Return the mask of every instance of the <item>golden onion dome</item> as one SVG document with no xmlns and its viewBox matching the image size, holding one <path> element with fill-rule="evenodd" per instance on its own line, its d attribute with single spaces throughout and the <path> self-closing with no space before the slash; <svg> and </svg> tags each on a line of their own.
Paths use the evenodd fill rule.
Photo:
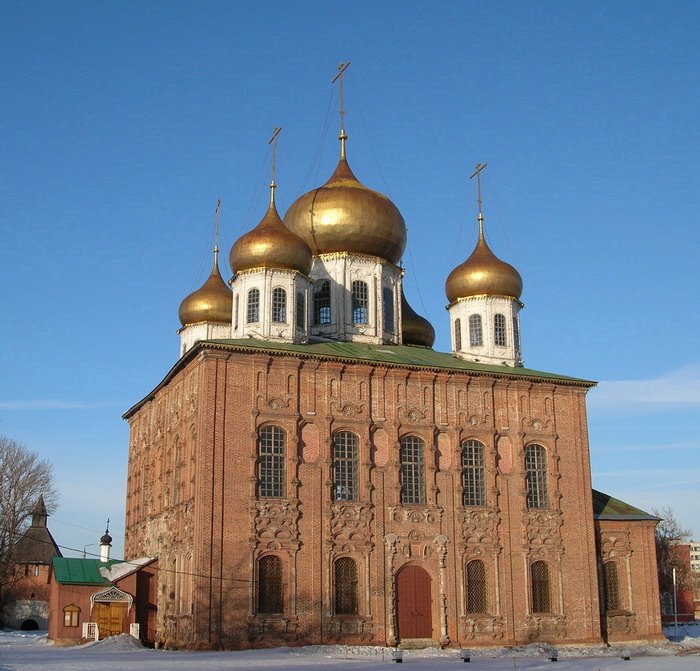
<svg viewBox="0 0 700 671">
<path fill-rule="evenodd" d="M 221 277 L 218 266 L 218 248 L 214 249 L 214 263 L 211 274 L 201 287 L 186 297 L 181 303 L 179 309 L 179 319 L 183 326 L 201 322 L 232 323 L 232 293 Z"/>
<path fill-rule="evenodd" d="M 402 289 L 401 293 L 402 327 L 402 344 L 420 346 L 431 348 L 435 341 L 435 330 L 428 320 L 416 313 L 409 304 L 406 299 Z"/>
<path fill-rule="evenodd" d="M 290 269 L 308 275 L 312 265 L 312 253 L 305 241 L 285 226 L 278 214 L 274 198 L 275 185 L 273 181 L 271 187 L 270 205 L 264 217 L 256 227 L 239 238 L 231 248 L 229 258 L 231 268 L 234 274 L 242 271 L 260 267 Z"/>
<path fill-rule="evenodd" d="M 450 303 L 466 297 L 484 295 L 512 297 L 519 300 L 523 289 L 522 278 L 514 267 L 496 257 L 491 250 L 485 240 L 483 229 L 483 220 L 480 216 L 479 223 L 479 237 L 474 250 L 468 259 L 449 273 L 445 286 L 446 295 Z"/>
<path fill-rule="evenodd" d="M 385 196 L 366 187 L 357 180 L 346 161 L 343 151 L 339 162 L 332 176 L 324 185 L 301 196 L 291 205 L 283 220 L 287 227 L 306 241 L 314 255 L 336 252 L 347 252 L 379 257 L 393 263 L 398 262 L 403 253 L 407 238 L 405 222 L 397 207 Z"/>
</svg>

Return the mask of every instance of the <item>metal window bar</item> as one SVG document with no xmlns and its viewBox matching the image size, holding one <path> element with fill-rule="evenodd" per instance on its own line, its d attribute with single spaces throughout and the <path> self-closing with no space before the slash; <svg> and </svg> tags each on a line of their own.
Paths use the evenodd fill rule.
<svg viewBox="0 0 700 671">
<path fill-rule="evenodd" d="M 259 434 L 258 457 L 258 497 L 263 498 L 283 498 L 285 494 L 285 459 L 286 437 L 285 433 L 281 428 L 274 426 L 266 426 L 261 429 Z"/>
<path fill-rule="evenodd" d="M 469 327 L 470 347 L 483 346 L 483 339 L 482 320 L 481 315 L 477 314 L 469 315 Z"/>
<path fill-rule="evenodd" d="M 541 561 L 536 561 L 531 566 L 532 613 L 548 613 L 551 611 L 549 568 L 545 562 Z"/>
<path fill-rule="evenodd" d="M 394 322 L 394 312 L 393 293 L 391 288 L 385 287 L 382 292 L 383 312 L 384 330 L 391 332 L 393 332 L 395 327 Z"/>
<path fill-rule="evenodd" d="M 352 558 L 346 557 L 338 558 L 334 563 L 334 583 L 335 591 L 334 602 L 334 610 L 337 615 L 354 615 L 358 613 L 358 591 L 357 568 L 356 562 Z"/>
<path fill-rule="evenodd" d="M 469 440 L 462 443 L 462 470 L 463 506 L 486 506 L 486 499 L 485 468 L 484 445 L 476 440 Z"/>
<path fill-rule="evenodd" d="M 416 436 L 407 436 L 401 439 L 400 448 L 400 457 L 401 501 L 402 505 L 421 504 L 425 503 L 424 449 L 424 441 Z"/>
<path fill-rule="evenodd" d="M 358 489 L 358 438 L 355 434 L 345 431 L 341 431 L 333 434 L 333 499 L 337 501 L 353 501 L 357 499 Z"/>
<path fill-rule="evenodd" d="M 506 325 L 506 320 L 503 314 L 496 314 L 494 318 L 494 339 L 495 345 L 503 347 L 507 346 Z"/>
<path fill-rule="evenodd" d="M 282 564 L 280 558 L 274 555 L 267 555 L 259 559 L 258 566 L 258 612 L 264 614 L 282 614 L 284 602 L 283 595 Z"/>
<path fill-rule="evenodd" d="M 247 310 L 247 314 L 246 319 L 247 323 L 251 323 L 258 322 L 259 320 L 260 294 L 258 288 L 253 288 L 248 291 Z"/>
<path fill-rule="evenodd" d="M 462 336 L 461 321 L 458 317 L 454 323 L 454 330 L 455 350 L 458 351 L 462 349 Z"/>
<path fill-rule="evenodd" d="M 286 291 L 282 288 L 278 287 L 273 289 L 272 300 L 272 321 L 278 323 L 286 323 Z"/>
<path fill-rule="evenodd" d="M 479 560 L 472 560 L 467 565 L 467 613 L 488 613 L 486 570 L 483 561 Z"/>
<path fill-rule="evenodd" d="M 313 323 L 317 325 L 331 324 L 331 305 L 330 282 L 327 280 L 322 280 L 314 293 L 313 308 Z"/>
<path fill-rule="evenodd" d="M 541 445 L 528 445 L 525 451 L 525 461 L 527 492 L 527 507 L 533 509 L 548 507 L 547 462 L 546 450 Z"/>
<path fill-rule="evenodd" d="M 604 564 L 604 582 L 606 610 L 617 610 L 622 608 L 622 604 L 618 565 L 615 561 L 609 561 Z"/>
<path fill-rule="evenodd" d="M 368 287 L 366 282 L 360 280 L 352 281 L 352 322 L 355 324 L 368 324 Z"/>
<path fill-rule="evenodd" d="M 305 301 L 303 292 L 298 292 L 296 296 L 296 325 L 298 329 L 304 329 L 306 320 L 305 317 Z"/>
</svg>

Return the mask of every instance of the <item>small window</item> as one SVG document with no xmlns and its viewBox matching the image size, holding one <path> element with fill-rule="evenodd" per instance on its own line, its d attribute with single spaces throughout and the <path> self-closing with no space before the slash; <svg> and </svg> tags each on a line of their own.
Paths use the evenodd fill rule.
<svg viewBox="0 0 700 671">
<path fill-rule="evenodd" d="M 551 605 L 549 567 L 544 561 L 536 561 L 531 566 L 532 613 L 548 613 L 552 612 Z"/>
<path fill-rule="evenodd" d="M 297 292 L 296 299 L 296 324 L 297 328 L 302 330 L 306 328 L 305 309 L 305 301 L 303 292 Z"/>
<path fill-rule="evenodd" d="M 425 504 L 424 448 L 424 443 L 422 439 L 416 436 L 404 436 L 400 442 L 400 456 L 401 468 L 400 472 L 401 488 L 401 501 L 402 505 Z"/>
<path fill-rule="evenodd" d="M 546 449 L 540 445 L 533 444 L 526 447 L 525 452 L 526 486 L 527 484 L 527 507 L 533 509 L 548 507 L 547 460 Z"/>
<path fill-rule="evenodd" d="M 472 560 L 467 565 L 467 613 L 488 613 L 487 593 L 486 572 L 484 562 L 480 560 Z"/>
<path fill-rule="evenodd" d="M 334 563 L 335 612 L 337 615 L 356 615 L 358 612 L 358 591 L 357 568 L 356 562 L 352 558 L 346 557 L 338 558 Z"/>
<path fill-rule="evenodd" d="M 390 287 L 384 287 L 382 291 L 383 312 L 384 330 L 386 331 L 393 332 L 395 327 L 394 324 L 394 313 L 393 292 Z"/>
<path fill-rule="evenodd" d="M 272 322 L 279 323 L 286 323 L 286 303 L 287 301 L 286 292 L 282 287 L 273 288 L 272 301 Z"/>
<path fill-rule="evenodd" d="M 519 353 L 521 350 L 520 337 L 519 324 L 519 320 L 517 316 L 513 316 L 513 329 L 514 345 L 516 353 Z"/>
<path fill-rule="evenodd" d="M 621 588 L 619 578 L 619 571 L 617 562 L 613 561 L 609 561 L 604 564 L 604 583 L 606 611 L 622 609 Z"/>
<path fill-rule="evenodd" d="M 357 499 L 358 489 L 358 437 L 353 433 L 345 431 L 338 431 L 333 436 L 333 498 L 337 501 L 353 501 Z"/>
<path fill-rule="evenodd" d="M 237 330 L 239 325 L 239 295 L 237 294 L 235 298 L 234 321 L 234 330 Z"/>
<path fill-rule="evenodd" d="M 331 323 L 331 305 L 330 282 L 327 280 L 321 280 L 314 292 L 313 305 L 313 321 L 314 325 L 325 325 Z"/>
<path fill-rule="evenodd" d="M 285 494 L 285 468 L 286 434 L 282 429 L 276 426 L 264 426 L 259 433 L 258 458 L 258 497 L 263 498 L 283 498 Z"/>
<path fill-rule="evenodd" d="M 80 608 L 72 604 L 67 606 L 63 608 L 64 620 L 64 627 L 78 627 L 79 621 Z"/>
<path fill-rule="evenodd" d="M 506 320 L 503 314 L 496 314 L 494 318 L 494 341 L 496 346 L 507 347 L 506 326 Z"/>
<path fill-rule="evenodd" d="M 462 443 L 462 468 L 463 506 L 486 506 L 485 469 L 484 445 L 476 440 L 469 440 Z"/>
<path fill-rule="evenodd" d="M 482 319 L 480 314 L 473 314 L 469 316 L 469 330 L 470 346 L 474 347 L 483 346 L 483 340 Z"/>
<path fill-rule="evenodd" d="M 248 291 L 247 311 L 247 315 L 246 319 L 247 323 L 254 323 L 259 322 L 260 296 L 259 290 L 256 287 Z"/>
<path fill-rule="evenodd" d="M 279 557 L 272 555 L 267 555 L 259 559 L 258 564 L 258 612 L 264 614 L 283 614 L 283 592 L 282 563 Z"/>
<path fill-rule="evenodd" d="M 367 282 L 357 280 L 352 282 L 352 322 L 355 324 L 368 324 L 368 307 L 369 299 Z"/>
<path fill-rule="evenodd" d="M 454 333 L 455 351 L 460 351 L 462 348 L 462 338 L 461 325 L 461 321 L 458 317 L 454 323 Z"/>
</svg>

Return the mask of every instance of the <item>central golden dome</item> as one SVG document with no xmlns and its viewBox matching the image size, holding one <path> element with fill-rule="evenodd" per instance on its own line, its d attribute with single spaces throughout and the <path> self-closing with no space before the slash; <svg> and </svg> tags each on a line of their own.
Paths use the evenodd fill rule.
<svg viewBox="0 0 700 671">
<path fill-rule="evenodd" d="M 406 228 L 404 220 L 397 207 L 385 196 L 364 186 L 353 174 L 345 158 L 341 158 L 333 174 L 324 185 L 301 196 L 291 205 L 284 218 L 286 227 L 306 241 L 314 255 L 336 252 L 347 252 L 380 257 L 392 263 L 399 262 L 406 244 Z"/>
</svg>

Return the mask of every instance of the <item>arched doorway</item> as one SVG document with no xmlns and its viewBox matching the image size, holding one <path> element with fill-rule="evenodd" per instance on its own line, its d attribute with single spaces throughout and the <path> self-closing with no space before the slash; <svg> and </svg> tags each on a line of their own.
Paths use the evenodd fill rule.
<svg viewBox="0 0 700 671">
<path fill-rule="evenodd" d="M 112 586 L 102 591 L 96 593 L 91 596 L 92 609 L 91 607 L 92 619 L 97 623 L 99 638 L 101 639 L 127 632 L 129 626 L 128 617 L 133 601 L 133 597 L 115 586 Z"/>
<path fill-rule="evenodd" d="M 433 639 L 431 580 L 430 576 L 421 566 L 410 564 L 400 570 L 396 579 L 396 604 L 398 636 L 400 640 L 409 639 Z"/>
<path fill-rule="evenodd" d="M 39 625 L 35 620 L 31 619 L 27 619 L 21 623 L 20 630 L 25 631 L 35 631 L 39 630 Z"/>
</svg>

